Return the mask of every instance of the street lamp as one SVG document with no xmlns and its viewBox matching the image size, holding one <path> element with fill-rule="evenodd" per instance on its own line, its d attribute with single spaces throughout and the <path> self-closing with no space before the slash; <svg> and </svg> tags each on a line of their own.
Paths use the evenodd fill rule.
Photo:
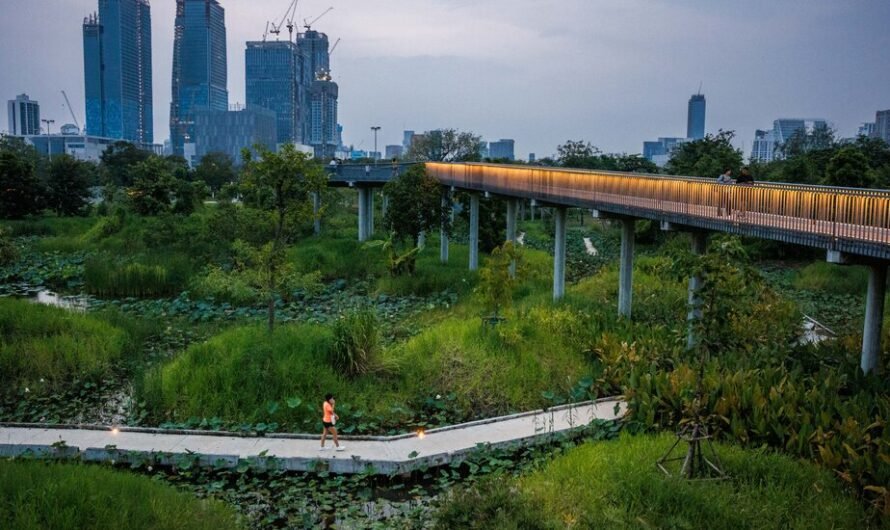
<svg viewBox="0 0 890 530">
<path fill-rule="evenodd" d="M 374 161 L 376 165 L 379 158 L 377 138 L 378 138 L 378 131 L 382 128 L 379 126 L 372 126 L 371 129 L 374 133 Z"/>
</svg>

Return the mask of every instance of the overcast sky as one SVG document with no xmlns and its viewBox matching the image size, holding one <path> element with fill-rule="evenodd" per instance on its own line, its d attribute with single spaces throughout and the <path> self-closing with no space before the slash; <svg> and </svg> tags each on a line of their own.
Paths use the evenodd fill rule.
<svg viewBox="0 0 890 530">
<path fill-rule="evenodd" d="M 517 156 L 546 156 L 567 139 L 586 139 L 608 152 L 640 153 L 643 140 L 664 136 L 685 136 L 687 101 L 701 83 L 708 102 L 706 130 L 731 129 L 738 131 L 737 145 L 749 150 L 755 128 L 767 128 L 779 117 L 825 117 L 845 136 L 853 136 L 861 122 L 873 121 L 876 110 L 890 108 L 890 1 L 881 0 L 299 0 L 298 20 L 335 8 L 314 27 L 342 40 L 332 59 L 333 77 L 340 86 L 339 115 L 345 142 L 366 150 L 373 147 L 372 125 L 382 125 L 379 146 L 401 142 L 402 129 L 423 130 L 446 127 L 472 131 L 488 139 L 515 138 Z M 81 19 L 97 8 L 97 0 L 0 0 L 0 99 L 7 100 L 23 92 L 40 101 L 42 115 L 56 120 L 55 128 L 71 119 L 59 90 L 67 90 L 79 122 L 85 121 Z M 244 102 L 244 41 L 260 39 L 267 21 L 281 18 L 291 0 L 221 0 L 226 12 L 230 103 Z M 155 139 L 158 144 L 169 136 L 168 120 L 175 0 L 152 0 Z M 7 129 L 6 106 L 2 105 L 0 130 Z"/>
</svg>

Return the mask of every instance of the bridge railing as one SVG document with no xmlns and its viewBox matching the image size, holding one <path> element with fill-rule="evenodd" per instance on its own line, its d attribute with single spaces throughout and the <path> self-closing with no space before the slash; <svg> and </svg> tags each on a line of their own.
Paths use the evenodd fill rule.
<svg viewBox="0 0 890 530">
<path fill-rule="evenodd" d="M 660 214 L 674 214 L 805 233 L 838 238 L 890 244 L 890 191 L 768 183 L 749 186 L 719 184 L 714 180 L 685 177 L 503 165 L 427 163 L 427 170 L 444 184 L 461 188 L 531 198 L 556 203 Z"/>
</svg>

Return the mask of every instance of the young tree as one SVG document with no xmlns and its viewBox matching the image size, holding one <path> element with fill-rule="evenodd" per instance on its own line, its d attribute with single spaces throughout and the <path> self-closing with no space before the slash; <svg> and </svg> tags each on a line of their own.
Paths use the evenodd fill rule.
<svg viewBox="0 0 890 530">
<path fill-rule="evenodd" d="M 108 147 L 100 157 L 100 171 L 104 182 L 115 186 L 128 187 L 133 183 L 135 177 L 134 170 L 136 166 L 152 157 L 151 153 L 137 148 L 134 144 L 120 140 Z"/>
<path fill-rule="evenodd" d="M 47 172 L 46 185 L 46 207 L 53 210 L 60 216 L 86 215 L 91 195 L 90 187 L 94 182 L 95 167 L 89 163 L 80 161 L 66 154 L 54 156 Z"/>
<path fill-rule="evenodd" d="M 510 240 L 493 250 L 485 265 L 480 271 L 479 285 L 476 290 L 483 297 L 483 302 L 487 310 L 491 311 L 491 316 L 486 319 L 495 323 L 501 320 L 501 311 L 507 308 L 512 304 L 513 292 L 524 274 L 525 267 L 521 252 Z M 516 263 L 516 275 L 511 274 L 510 270 L 512 263 Z"/>
<path fill-rule="evenodd" d="M 741 151 L 733 147 L 731 143 L 735 133 L 731 131 L 721 131 L 714 135 L 708 135 L 702 139 L 681 144 L 673 152 L 666 168 L 669 174 L 691 176 L 706 178 L 715 178 L 727 168 L 735 170 L 741 166 L 743 157 Z"/>
<path fill-rule="evenodd" d="M 416 136 L 406 156 L 407 159 L 423 162 L 427 161 L 438 162 L 468 162 L 481 160 L 482 138 L 469 132 L 462 132 L 452 129 L 430 131 L 422 135 Z"/>
<path fill-rule="evenodd" d="M 202 181 L 214 192 L 218 192 L 225 185 L 234 182 L 237 178 L 233 160 L 226 153 L 218 152 L 211 152 L 204 156 L 195 171 L 195 179 Z"/>
<path fill-rule="evenodd" d="M 451 206 L 443 203 L 443 188 L 439 182 L 427 174 L 424 165 L 415 165 L 403 174 L 391 180 L 384 186 L 384 192 L 389 198 L 391 202 L 383 221 L 384 226 L 392 233 L 393 242 L 408 245 L 411 249 L 418 247 L 420 233 L 430 233 L 444 228 L 447 234 L 451 234 Z M 410 262 L 404 270 L 410 273 L 414 271 L 414 257 L 417 253 L 412 253 Z"/>
<path fill-rule="evenodd" d="M 254 271 L 254 277 L 268 303 L 268 324 L 270 332 L 274 329 L 275 317 L 275 296 L 287 292 L 295 284 L 293 271 L 286 266 L 286 243 L 297 236 L 301 224 L 308 222 L 314 218 L 312 194 L 323 192 L 327 183 L 327 176 L 320 164 L 314 161 L 306 154 L 298 151 L 291 145 L 285 145 L 278 154 L 257 146 L 259 158 L 255 160 L 249 151 L 244 152 L 245 165 L 241 188 L 246 206 L 266 211 L 271 227 L 269 240 L 260 246 L 253 246 L 251 253 L 242 248 L 241 253 L 252 257 L 244 262 L 249 269 Z"/>
<path fill-rule="evenodd" d="M 178 185 L 169 166 L 165 160 L 159 157 L 153 156 L 135 165 L 130 173 L 132 182 L 127 191 L 130 207 L 135 213 L 147 216 L 156 215 L 170 210 Z"/>
<path fill-rule="evenodd" d="M 569 140 L 564 144 L 557 146 L 557 160 L 560 165 L 567 168 L 588 169 L 601 169 L 599 156 L 602 152 L 600 149 L 588 142 L 581 140 L 577 141 Z"/>
</svg>

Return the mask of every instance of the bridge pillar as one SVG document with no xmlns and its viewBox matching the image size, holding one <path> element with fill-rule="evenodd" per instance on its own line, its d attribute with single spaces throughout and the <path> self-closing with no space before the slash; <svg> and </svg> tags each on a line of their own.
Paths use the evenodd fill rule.
<svg viewBox="0 0 890 530">
<path fill-rule="evenodd" d="M 313 192 L 312 195 L 313 202 L 314 226 L 314 234 L 317 236 L 321 234 L 321 220 L 319 216 L 321 205 L 321 197 L 320 192 Z"/>
<path fill-rule="evenodd" d="M 632 306 L 633 267 L 635 240 L 635 219 L 629 218 L 624 218 L 621 220 L 622 226 L 622 231 L 620 261 L 619 298 L 619 314 L 627 319 L 631 318 Z"/>
<path fill-rule="evenodd" d="M 882 328 L 884 313 L 884 304 L 886 292 L 887 274 L 887 263 L 876 263 L 869 266 L 869 276 L 861 360 L 861 368 L 864 374 L 868 374 L 877 369 L 881 351 Z"/>
<path fill-rule="evenodd" d="M 478 260 L 479 244 L 479 195 L 475 193 L 470 193 L 470 212 L 468 244 L 469 244 L 469 270 L 473 271 L 478 270 L 479 258 Z"/>
<path fill-rule="evenodd" d="M 449 259 L 449 240 L 447 232 L 446 234 L 444 223 L 443 226 L 440 230 L 440 259 L 441 263 L 448 263 Z M 442 203 L 443 207 L 450 207 L 451 216 L 453 219 L 454 208 L 450 193 L 446 191 L 442 197 Z"/>
<path fill-rule="evenodd" d="M 384 193 L 382 193 L 381 212 L 381 217 L 384 218 L 386 217 L 387 211 L 389 207 L 389 196 Z"/>
<path fill-rule="evenodd" d="M 554 264 L 553 283 L 553 295 L 554 301 L 559 301 L 565 296 L 565 277 L 566 255 L 566 228 L 567 208 L 558 206 L 555 210 Z"/>
<path fill-rule="evenodd" d="M 517 223 L 518 201 L 515 199 L 508 199 L 507 202 L 506 237 L 506 241 L 512 242 L 515 245 L 517 241 Z M 515 277 L 516 273 L 516 262 L 511 262 L 509 271 L 511 277 Z"/>
<path fill-rule="evenodd" d="M 688 291 L 688 303 L 689 311 L 687 317 L 688 328 L 687 341 L 687 349 L 692 349 L 696 346 L 697 340 L 695 334 L 695 321 L 702 318 L 701 303 L 698 293 L 702 286 L 703 279 L 699 274 L 695 274 L 690 277 L 690 281 Z M 699 231 L 691 231 L 692 243 L 692 253 L 699 256 L 706 252 L 707 242 L 707 233 Z"/>
<path fill-rule="evenodd" d="M 367 232 L 367 236 L 370 240 L 373 236 L 375 228 L 375 216 L 374 199 L 375 197 L 374 188 L 369 188 L 367 196 L 368 203 L 367 207 L 368 217 L 367 215 L 368 226 L 366 230 Z"/>
<path fill-rule="evenodd" d="M 368 196 L 370 192 L 370 188 L 358 187 L 358 238 L 359 242 L 364 242 L 368 240 L 370 236 L 368 232 L 369 223 L 368 219 L 369 215 L 368 208 Z"/>
</svg>

